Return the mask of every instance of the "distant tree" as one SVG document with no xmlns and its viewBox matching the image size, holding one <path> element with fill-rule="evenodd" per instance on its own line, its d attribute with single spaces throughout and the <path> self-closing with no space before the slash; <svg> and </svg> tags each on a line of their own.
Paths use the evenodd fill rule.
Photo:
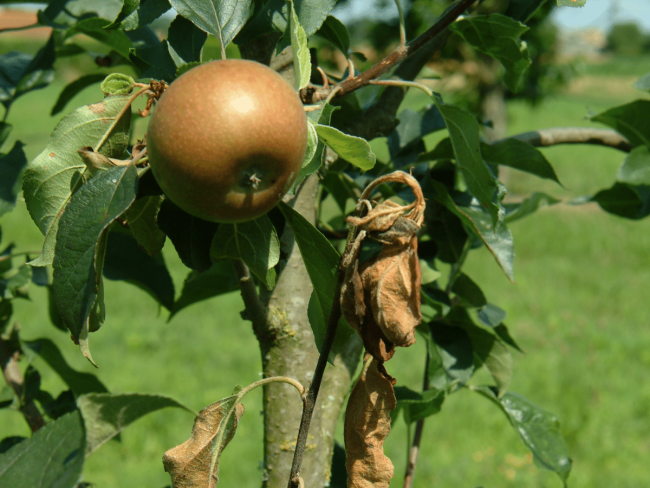
<svg viewBox="0 0 650 488">
<path fill-rule="evenodd" d="M 635 56 L 642 54 L 644 48 L 648 43 L 648 36 L 642 31 L 637 23 L 632 21 L 614 24 L 611 29 L 607 37 L 607 50 L 618 55 Z"/>
</svg>

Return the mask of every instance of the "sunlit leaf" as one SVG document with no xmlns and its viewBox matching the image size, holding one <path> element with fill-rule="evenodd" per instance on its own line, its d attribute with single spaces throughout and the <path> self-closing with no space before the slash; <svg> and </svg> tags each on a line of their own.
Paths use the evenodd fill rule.
<svg viewBox="0 0 650 488">
<path fill-rule="evenodd" d="M 346 134 L 335 128 L 318 124 L 316 128 L 319 138 L 342 158 L 364 171 L 366 171 L 373 168 L 376 162 L 376 158 L 368 142 L 364 139 Z"/>
</svg>

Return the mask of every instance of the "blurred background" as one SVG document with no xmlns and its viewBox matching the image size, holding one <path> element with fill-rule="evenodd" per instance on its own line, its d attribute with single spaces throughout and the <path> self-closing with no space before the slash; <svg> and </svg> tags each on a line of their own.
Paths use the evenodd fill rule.
<svg viewBox="0 0 650 488">
<path fill-rule="evenodd" d="M 574 459 L 570 487 L 645 487 L 650 477 L 650 383 L 647 376 L 650 369 L 650 220 L 629 221 L 604 212 L 596 204 L 572 205 L 574 199 L 610 186 L 625 155 L 613 149 L 589 146 L 559 146 L 543 150 L 565 187 L 512 170 L 499 174 L 514 202 L 538 190 L 562 201 L 512 225 L 516 252 L 514 285 L 509 282 L 486 250 L 471 253 L 466 271 L 483 289 L 489 301 L 508 311 L 507 326 L 526 354 L 515 353 L 515 371 L 511 389 L 557 415 Z M 520 93 L 507 92 L 498 81 L 499 66 L 465 48 L 459 38 L 452 36 L 447 47 L 433 58 L 418 80 L 441 92 L 446 99 L 463 105 L 494 126 L 483 134 L 489 140 L 535 129 L 570 126 L 596 126 L 584 116 L 649 95 L 632 87 L 640 77 L 650 72 L 650 0 L 589 0 L 583 9 L 558 8 L 550 0 L 530 20 L 531 30 L 524 35 L 534 60 Z M 148 392 L 169 395 L 197 410 L 231 393 L 234 385 L 251 383 L 261 376 L 259 352 L 250 324 L 239 319 L 243 306 L 237 293 L 193 305 L 172 318 L 145 293 L 125 283 L 106 282 L 107 322 L 91 339 L 93 355 L 101 369 L 94 370 L 68 338 L 49 323 L 45 290 L 32 286 L 31 300 L 14 301 L 24 340 L 48 337 L 56 342 L 73 368 L 95 373 L 112 392 Z M 415 487 L 561 487 L 556 475 L 538 469 L 503 415 L 487 401 L 464 390 L 447 398 L 441 412 L 426 422 Z M 193 420 L 187 413 L 168 410 L 149 415 L 125 431 L 118 442 L 110 442 L 86 462 L 85 477 L 97 487 L 163 487 L 170 482 L 160 463 L 163 452 L 188 438 Z M 110 58 L 106 47 L 88 38 L 78 38 L 91 52 L 57 60 L 54 82 L 46 88 L 17 99 L 7 121 L 15 126 L 7 145 L 22 139 L 30 161 L 43 149 L 58 119 L 80 105 L 97 102 L 103 96 L 97 84 L 80 91 L 63 111 L 50 115 L 61 90 L 70 82 L 88 73 L 132 72 L 130 66 L 101 62 Z M 397 12 L 391 1 L 351 0 L 340 2 L 334 13 L 350 30 L 357 69 L 363 70 L 392 49 L 398 41 Z M 247 408 L 236 437 L 222 456 L 220 478 L 222 486 L 258 487 L 261 479 L 262 441 L 261 393 L 255 392 L 244 401 Z M 36 22 L 36 5 L 0 6 L 0 55 L 15 50 L 33 54 L 46 42 L 50 29 L 10 30 Z M 17 208 L 2 219 L 2 246 L 15 242 L 17 251 L 39 251 L 43 238 L 20 201 Z M 399 350 L 389 369 L 399 382 L 415 389 L 420 387 L 424 344 L 420 341 L 410 350 Z M 409 40 L 432 24 L 447 3 L 433 0 L 414 0 L 405 6 Z M 401 486 L 407 452 L 406 428 L 399 419 L 385 447 L 397 470 L 392 486 Z M 312 45 L 319 48 L 319 62 L 329 73 L 341 75 L 347 65 L 341 54 L 316 38 Z M 0 416 L 0 437 L 29 434 L 21 414 L 5 409 Z M 188 274 L 168 242 L 164 252 L 178 295 Z M 56 395 L 65 385 L 38 360 L 45 387 Z M 400 108 L 420 108 L 429 102 L 423 94 L 410 92 Z M 386 138 L 371 142 L 379 160 L 389 159 Z M 203 59 L 219 57 L 217 41 L 209 37 Z M 146 131 L 146 120 L 136 122 L 134 140 Z M 444 135 L 434 133 L 425 140 L 430 150 Z M 157 21 L 162 33 L 173 17 L 169 14 Z M 498 1 L 485 1 L 482 9 L 496 8 Z M 229 56 L 238 56 L 237 47 L 229 46 Z"/>
</svg>

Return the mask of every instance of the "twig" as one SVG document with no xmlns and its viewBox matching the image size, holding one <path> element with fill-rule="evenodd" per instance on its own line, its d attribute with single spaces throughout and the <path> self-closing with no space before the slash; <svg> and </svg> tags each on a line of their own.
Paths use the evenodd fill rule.
<svg viewBox="0 0 650 488">
<path fill-rule="evenodd" d="M 245 307 L 246 318 L 252 322 L 254 330 L 259 339 L 261 333 L 265 330 L 266 326 L 267 309 L 260 299 L 257 289 L 253 280 L 249 269 L 243 261 L 236 258 L 233 262 L 236 272 L 239 278 L 241 294 Z"/>
<path fill-rule="evenodd" d="M 461 0 L 438 19 L 434 25 L 414 40 L 404 46 L 400 46 L 394 51 L 369 69 L 355 77 L 345 80 L 336 86 L 340 88 L 336 96 L 340 97 L 344 95 L 369 84 L 371 80 L 375 80 L 424 46 L 432 39 L 442 32 L 462 14 L 462 13 L 477 0 Z M 322 87 L 314 91 L 312 86 L 301 90 L 301 97 L 304 103 L 313 104 L 328 97 L 333 88 L 329 87 Z"/>
<path fill-rule="evenodd" d="M 24 379 L 18 365 L 16 355 L 11 353 L 8 343 L 0 337 L 0 363 L 6 382 L 13 390 L 15 394 L 20 400 L 20 406 L 19 408 L 33 433 L 45 425 L 43 418 L 37 406 L 31 398 L 23 399 L 24 389 Z"/>
<path fill-rule="evenodd" d="M 614 148 L 624 152 L 629 152 L 634 148 L 624 136 L 613 130 L 589 128 L 570 128 L 553 128 L 527 132 L 515 135 L 508 138 L 497 141 L 494 144 L 501 142 L 507 139 L 516 139 L 530 144 L 536 147 L 544 147 L 562 144 L 587 144 L 600 145 Z"/>
<path fill-rule="evenodd" d="M 410 488 L 412 487 L 419 454 L 419 448 L 421 441 L 425 419 L 424 418 L 417 421 L 413 442 L 411 446 L 408 458 L 408 462 L 405 476 L 403 488 Z M 428 367 L 429 369 L 429 357 L 428 353 L 425 357 L 425 365 L 423 385 L 423 392 L 428 390 L 429 386 Z"/>
</svg>

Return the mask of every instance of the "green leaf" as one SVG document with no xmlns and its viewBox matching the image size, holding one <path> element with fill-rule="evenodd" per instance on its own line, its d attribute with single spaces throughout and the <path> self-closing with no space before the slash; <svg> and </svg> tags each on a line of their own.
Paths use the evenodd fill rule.
<svg viewBox="0 0 650 488">
<path fill-rule="evenodd" d="M 115 29 L 119 28 L 128 31 L 143 27 L 149 24 L 161 16 L 171 8 L 169 0 L 124 0 L 124 5 L 117 17 L 106 29 Z"/>
<path fill-rule="evenodd" d="M 161 252 L 167 236 L 157 227 L 157 217 L 164 197 L 157 195 L 153 195 L 137 199 L 125 213 L 124 216 L 128 223 L 128 227 L 132 232 L 140 248 L 152 257 Z"/>
<path fill-rule="evenodd" d="M 503 141 L 492 144 L 481 144 L 481 152 L 485 161 L 489 164 L 501 165 L 511 167 L 537 176 L 545 179 L 549 179 L 561 184 L 552 166 L 539 150 L 527 143 L 516 139 L 509 138 Z"/>
<path fill-rule="evenodd" d="M 486 298 L 478 285 L 468 276 L 464 273 L 460 273 L 454 281 L 451 290 L 461 298 L 465 300 L 471 307 L 483 307 L 487 302 Z"/>
<path fill-rule="evenodd" d="M 636 101 L 610 109 L 595 116 L 591 117 L 592 121 L 601 123 L 611 127 L 628 139 L 633 146 L 645 145 L 650 147 L 650 118 L 647 117 L 650 110 L 650 100 L 636 100 Z"/>
<path fill-rule="evenodd" d="M 70 100 L 76 96 L 82 90 L 91 85 L 101 81 L 105 78 L 104 74 L 98 73 L 83 76 L 68 84 L 61 92 L 51 111 L 50 115 L 54 115 L 62 111 Z"/>
<path fill-rule="evenodd" d="M 105 98 L 102 102 L 80 108 L 63 118 L 52 134 L 45 149 L 29 164 L 23 179 L 23 192 L 30 215 L 45 237 L 45 241 L 42 254 L 31 263 L 37 266 L 44 266 L 52 263 L 59 221 L 74 189 L 81 183 L 86 167 L 78 152 L 81 147 L 94 146 L 101 140 L 129 99 L 127 95 L 117 95 Z M 99 152 L 107 157 L 116 158 L 122 157 L 129 141 L 130 114 L 128 113 L 120 119 Z"/>
<path fill-rule="evenodd" d="M 11 273 L 7 278 L 0 279 L 0 297 L 4 299 L 23 298 L 28 298 L 28 286 L 31 280 L 32 274 L 31 268 L 28 264 L 23 264 L 16 271 Z"/>
<path fill-rule="evenodd" d="M 168 32 L 168 46 L 170 54 L 176 66 L 180 67 L 185 64 L 197 62 L 201 62 L 201 52 L 207 38 L 207 34 L 196 26 L 189 20 L 179 15 L 177 15 L 170 25 Z"/>
<path fill-rule="evenodd" d="M 15 445 L 0 456 L 0 485 L 4 487 L 19 488 L 53 487 L 72 488 L 76 486 L 82 473 L 84 462 L 84 451 L 86 447 L 84 428 L 80 413 L 76 411 L 65 415 L 39 429 L 29 438 Z"/>
<path fill-rule="evenodd" d="M 398 116 L 400 122 L 396 128 L 388 138 L 388 143 L 391 156 L 394 159 L 407 149 L 411 147 L 425 136 L 431 133 L 446 128 L 446 123 L 436 105 L 431 105 L 417 112 L 410 109 L 406 109 L 400 112 Z"/>
<path fill-rule="evenodd" d="M 290 33 L 294 65 L 296 84 L 296 88 L 298 91 L 306 86 L 310 83 L 311 71 L 311 58 L 307 42 L 307 36 L 297 17 L 295 9 L 295 4 L 292 0 L 291 5 L 291 28 Z"/>
<path fill-rule="evenodd" d="M 336 3 L 336 0 L 293 0 L 298 18 L 305 31 L 307 36 L 310 36 L 318 30 L 325 21 L 329 13 L 334 7 Z"/>
<path fill-rule="evenodd" d="M 239 280 L 236 274 L 231 260 L 216 261 L 209 270 L 200 273 L 196 271 L 192 271 L 185 280 L 181 294 L 174 304 L 170 319 L 180 311 L 185 308 L 195 303 L 226 293 L 233 291 L 239 288 Z"/>
<path fill-rule="evenodd" d="M 153 257 L 143 251 L 130 233 L 122 231 L 114 231 L 109 233 L 103 271 L 103 276 L 111 280 L 120 280 L 128 282 L 143 290 L 168 310 L 172 310 L 174 303 L 174 285 L 161 252 Z"/>
<path fill-rule="evenodd" d="M 11 132 L 12 128 L 13 128 L 12 125 L 5 122 L 0 122 L 0 149 L 1 149 L 8 137 Z"/>
<path fill-rule="evenodd" d="M 15 207 L 17 196 L 20 190 L 23 170 L 27 164 L 27 160 L 23 150 L 23 145 L 20 141 L 16 141 L 12 149 L 7 154 L 0 156 L 0 217 L 9 212 Z"/>
<path fill-rule="evenodd" d="M 230 258 L 243 260 L 255 276 L 262 281 L 269 290 L 274 288 L 276 275 L 274 267 L 279 261 L 280 253 L 280 243 L 276 231 L 268 217 L 264 215 L 254 220 L 236 224 L 220 224 L 211 246 L 210 256 L 213 261 Z"/>
<path fill-rule="evenodd" d="M 462 327 L 450 326 L 437 321 L 432 321 L 429 325 L 436 351 L 440 357 L 443 369 L 449 380 L 453 383 L 465 384 L 471 378 L 474 373 L 474 363 L 472 342 L 467 332 Z"/>
<path fill-rule="evenodd" d="M 403 386 L 395 386 L 394 389 L 397 402 L 395 410 L 391 412 L 391 417 L 396 418 L 397 414 L 401 411 L 407 424 L 413 423 L 440 412 L 442 404 L 445 399 L 445 392 L 437 390 L 426 390 L 420 393 Z"/>
<path fill-rule="evenodd" d="M 479 141 L 478 122 L 470 113 L 459 107 L 447 105 L 443 105 L 435 101 L 446 123 L 454 151 L 456 161 L 461 170 L 470 191 L 488 211 L 492 218 L 493 225 L 500 221 L 501 206 L 494 202 L 497 186 L 496 179 L 482 158 Z"/>
<path fill-rule="evenodd" d="M 650 187 L 646 186 L 633 186 L 628 184 L 616 182 L 611 188 L 599 192 L 590 199 L 597 202 L 603 210 L 618 216 L 635 220 L 643 218 L 650 215 Z"/>
<path fill-rule="evenodd" d="M 55 58 L 54 37 L 50 36 L 48 42 L 38 52 L 34 57 L 18 52 L 10 52 L 0 57 L 0 101 L 7 109 L 16 98 L 32 90 L 43 88 L 53 80 L 53 65 Z"/>
<path fill-rule="evenodd" d="M 279 207 L 292 231 L 314 289 L 308 307 L 308 316 L 315 338 L 317 349 L 321 349 L 333 303 L 338 277 L 338 267 L 340 256 L 328 239 L 300 214 L 288 205 L 282 202 Z M 331 361 L 355 332 L 342 318 L 338 325 L 337 333 L 330 357 Z"/>
<path fill-rule="evenodd" d="M 100 287 L 101 277 L 100 266 L 103 255 L 98 248 L 100 237 L 107 227 L 129 207 L 135 198 L 137 187 L 137 171 L 133 166 L 123 167 L 119 166 L 99 173 L 73 194 L 60 222 L 53 263 L 53 286 L 54 296 L 62 319 L 75 338 L 79 337 L 101 295 Z"/>
<path fill-rule="evenodd" d="M 513 368 L 513 361 L 512 356 L 506 345 L 501 341 L 499 337 L 485 330 L 470 323 L 466 323 L 462 326 L 468 333 L 471 339 L 475 357 L 479 363 L 485 368 L 495 381 L 498 391 L 498 396 L 502 397 L 508 389 L 512 378 Z"/>
<path fill-rule="evenodd" d="M 563 6 L 574 7 L 582 7 L 586 5 L 586 0 L 557 0 L 557 5 L 561 7 Z"/>
<path fill-rule="evenodd" d="M 206 221 L 190 215 L 165 198 L 162 203 L 157 218 L 158 226 L 171 240 L 183 264 L 192 270 L 205 271 L 211 267 L 210 250 L 218 224 Z"/>
<path fill-rule="evenodd" d="M 172 407 L 180 408 L 192 413 L 193 411 L 184 405 L 169 397 L 159 395 L 135 394 L 89 393 L 78 398 L 77 403 L 84 420 L 87 436 L 87 443 L 85 451 L 86 457 L 92 453 L 138 419 L 148 414 L 163 408 Z"/>
<path fill-rule="evenodd" d="M 538 192 L 533 192 L 531 196 L 518 203 L 509 203 L 503 205 L 506 211 L 506 215 L 503 221 L 507 224 L 525 217 L 529 216 L 543 206 L 550 206 L 560 202 L 561 201 L 547 194 Z"/>
<path fill-rule="evenodd" d="M 494 328 L 495 333 L 500 337 L 502 341 L 509 345 L 523 354 L 524 352 L 512 337 L 509 332 L 508 328 L 504 324 L 500 324 Z"/>
<path fill-rule="evenodd" d="M 350 37 L 346 26 L 334 16 L 328 15 L 322 25 L 314 34 L 330 42 L 344 54 L 347 56 L 350 48 Z"/>
<path fill-rule="evenodd" d="M 251 0 L 170 0 L 172 7 L 181 15 L 192 22 L 202 30 L 216 37 L 224 48 L 230 43 L 248 20 L 251 6 Z"/>
<path fill-rule="evenodd" d="M 528 30 L 527 26 L 509 17 L 497 13 L 493 14 L 462 18 L 451 24 L 451 28 L 461 36 L 471 45 L 479 51 L 494 58 L 502 64 L 506 71 L 504 78 L 504 82 L 509 89 L 516 92 L 523 72 L 531 65 L 531 61 L 526 42 L 520 41 L 520 36 Z"/>
<path fill-rule="evenodd" d="M 514 281 L 513 263 L 514 255 L 514 251 L 513 240 L 511 232 L 503 222 L 498 222 L 496 230 L 492 224 L 492 220 L 483 208 L 477 205 L 461 206 L 456 203 L 451 197 L 447 191 L 446 187 L 438 182 L 431 181 L 437 193 L 436 200 L 442 204 L 459 218 L 468 229 L 481 239 L 481 240 L 492 254 L 503 271 L 510 280 Z"/>
<path fill-rule="evenodd" d="M 626 158 L 623 164 L 619 169 L 617 175 L 617 180 L 622 183 L 627 183 L 631 185 L 650 185 L 650 149 L 646 146 L 640 146 L 633 149 Z"/>
<path fill-rule="evenodd" d="M 54 342 L 46 338 L 40 338 L 32 341 L 22 342 L 25 346 L 40 356 L 58 375 L 63 381 L 72 391 L 77 396 L 87 393 L 98 392 L 108 392 L 107 388 L 103 384 L 95 375 L 88 373 L 77 371 L 70 367 Z"/>
<path fill-rule="evenodd" d="M 546 0 L 510 0 L 506 10 L 505 15 L 521 22 L 526 22 Z"/>
<path fill-rule="evenodd" d="M 514 393 L 507 393 L 499 399 L 492 388 L 481 386 L 472 388 L 494 402 L 501 408 L 520 437 L 525 446 L 531 451 L 537 464 L 546 469 L 556 472 L 566 487 L 566 482 L 571 470 L 572 462 L 566 442 L 562 434 L 559 422 L 556 416 L 538 407 L 522 396 Z"/>
<path fill-rule="evenodd" d="M 638 89 L 642 91 L 650 91 L 650 73 L 648 73 L 637 80 L 637 81 L 633 86 Z"/>
<path fill-rule="evenodd" d="M 317 124 L 315 127 L 320 140 L 321 140 L 342 158 L 364 171 L 372 169 L 376 162 L 376 157 L 372 151 L 371 147 L 365 139 L 343 133 L 337 129 L 328 126 Z"/>
<path fill-rule="evenodd" d="M 120 73 L 112 73 L 104 79 L 100 87 L 104 95 L 118 95 L 131 93 L 134 87 L 135 81 L 131 76 Z"/>
<path fill-rule="evenodd" d="M 125 58 L 129 58 L 129 50 L 133 47 L 130 39 L 122 30 L 106 30 L 106 28 L 111 22 L 102 18 L 92 17 L 77 22 L 70 27 L 64 34 L 64 39 L 68 39 L 73 36 L 79 34 L 84 34 L 110 47 Z"/>
<path fill-rule="evenodd" d="M 507 316 L 506 312 L 498 306 L 488 303 L 486 303 L 477 313 L 478 319 L 485 325 L 489 327 L 494 328 L 501 324 Z"/>
</svg>

